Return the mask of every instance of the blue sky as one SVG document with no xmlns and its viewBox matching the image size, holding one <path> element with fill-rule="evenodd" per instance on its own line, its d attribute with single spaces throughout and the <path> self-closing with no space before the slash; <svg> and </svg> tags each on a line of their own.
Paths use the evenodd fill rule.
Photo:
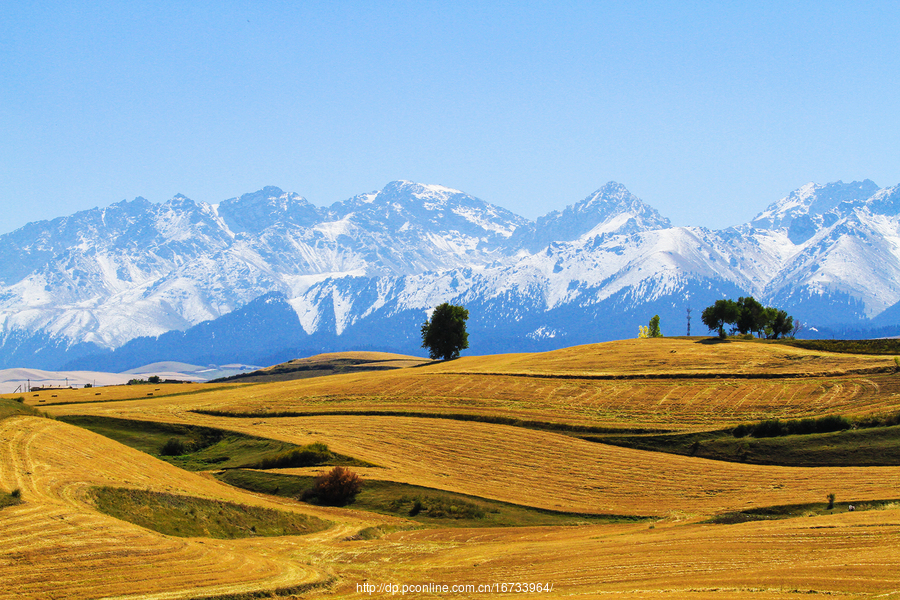
<svg viewBox="0 0 900 600">
<path fill-rule="evenodd" d="M 273 184 L 323 206 L 401 179 L 452 186 L 531 218 L 578 201 L 612 179 L 619 182 L 678 224 L 718 228 L 743 222 L 803 183 L 870 178 L 882 187 L 900 184 L 900 8 L 896 2 L 364 2 L 143 2 L 0 2 L 0 233 L 27 223 L 139 196 L 162 202 L 177 193 L 212 203 Z"/>
</svg>

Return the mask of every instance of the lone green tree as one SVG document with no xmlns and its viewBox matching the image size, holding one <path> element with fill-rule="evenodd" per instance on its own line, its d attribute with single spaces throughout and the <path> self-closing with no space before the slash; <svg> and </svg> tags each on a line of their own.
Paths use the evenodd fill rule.
<svg viewBox="0 0 900 600">
<path fill-rule="evenodd" d="M 434 360 L 438 359 L 449 360 L 458 357 L 461 350 L 469 348 L 465 322 L 469 315 L 468 310 L 460 306 L 443 303 L 435 308 L 430 319 L 425 321 L 421 328 L 422 342 L 422 347 L 429 349 L 430 358 Z"/>
<path fill-rule="evenodd" d="M 663 337 L 660 328 L 660 318 L 657 314 L 649 320 L 648 330 L 649 328 L 648 335 L 651 338 L 658 338 Z"/>
</svg>

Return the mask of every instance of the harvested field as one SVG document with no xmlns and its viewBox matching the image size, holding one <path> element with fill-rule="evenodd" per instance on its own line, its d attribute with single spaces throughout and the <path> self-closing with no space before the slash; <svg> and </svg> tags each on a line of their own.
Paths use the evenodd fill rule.
<svg viewBox="0 0 900 600">
<path fill-rule="evenodd" d="M 358 457 L 383 467 L 368 471 L 379 478 L 425 486 L 553 510 L 607 514 L 663 517 L 675 512 L 699 517 L 723 511 L 794 502 L 824 502 L 828 491 L 839 490 L 841 497 L 860 501 L 895 497 L 900 486 L 900 467 L 820 468 L 793 468 L 738 464 L 628 449 L 583 441 L 559 434 L 489 424 L 410 418 L 340 416 L 274 419 L 249 426 L 258 433 L 298 444 L 320 439 L 342 454 L 352 448 Z M 212 418 L 207 425 L 236 425 Z M 311 472 L 286 469 L 278 472 Z"/>
<path fill-rule="evenodd" d="M 434 532 L 424 531 L 396 534 L 390 539 L 406 542 L 457 544 L 438 559 L 423 560 L 417 565 L 428 572 L 428 579 L 416 579 L 414 565 L 405 565 L 405 573 L 394 576 L 403 583 L 439 582 L 449 584 L 493 582 L 553 582 L 553 595 L 572 597 L 681 598 L 793 598 L 810 596 L 867 597 L 885 594 L 889 597 L 900 587 L 900 554 L 888 551 L 900 533 L 900 511 L 881 513 L 858 513 L 831 517 L 727 526 L 686 526 L 678 523 L 657 525 L 653 530 L 644 525 L 589 527 L 565 530 L 553 529 Z M 478 594 L 459 594 L 452 597 L 477 598 Z"/>
<path fill-rule="evenodd" d="M 878 369 L 893 371 L 896 367 L 892 356 L 840 354 L 831 352 L 810 350 L 765 341 L 721 340 L 713 338 L 660 338 L 622 340 L 614 342 L 572 347 L 544 353 L 496 355 L 489 357 L 468 357 L 439 365 L 438 369 L 447 372 L 475 372 L 597 376 L 606 375 L 663 377 L 673 375 L 763 375 L 767 377 L 791 375 L 820 376 Z"/>
<path fill-rule="evenodd" d="M 324 376 L 349 372 L 379 371 L 406 368 L 421 365 L 431 361 L 418 357 L 381 352 L 361 351 L 350 352 L 326 353 L 306 358 L 297 359 L 251 372 L 240 374 L 216 381 L 262 382 L 285 381 Z"/>
<path fill-rule="evenodd" d="M 859 416 L 900 411 L 900 377 L 892 375 L 788 379 L 622 380 L 558 379 L 550 378 L 433 373 L 430 367 L 382 373 L 352 374 L 272 384 L 238 385 L 178 396 L 155 397 L 133 394 L 134 401 L 98 404 L 95 409 L 76 404 L 65 408 L 69 394 L 52 407 L 53 414 L 128 414 L 138 419 L 143 411 L 165 406 L 164 411 L 212 410 L 232 413 L 238 416 L 266 417 L 280 414 L 367 413 L 399 412 L 426 416 L 464 414 L 608 428 L 684 430 L 720 428 L 772 418 L 787 419 L 835 414 Z"/>
<path fill-rule="evenodd" d="M 190 473 L 75 427 L 37 417 L 13 416 L 0 422 L 0 492 L 21 488 L 24 504 L 0 508 L 0 597 L 128 597 L 183 598 L 282 590 L 279 596 L 384 597 L 359 591 L 362 582 L 404 585 L 530 583 L 553 584 L 552 596 L 655 598 L 796 598 L 799 593 L 845 597 L 900 597 L 900 558 L 894 550 L 900 537 L 900 509 L 846 512 L 847 502 L 866 503 L 900 497 L 900 467 L 779 467 L 717 461 L 600 444 L 536 427 L 433 417 L 463 415 L 622 429 L 710 430 L 773 417 L 787 419 L 830 414 L 857 416 L 900 411 L 900 380 L 891 357 L 827 353 L 756 342 L 700 343 L 694 340 L 625 340 L 543 354 L 479 357 L 384 372 L 353 373 L 287 382 L 176 387 L 171 393 L 135 386 L 112 389 L 58 391 L 52 403 L 27 396 L 25 401 L 53 415 L 91 415 L 213 427 L 296 444 L 325 442 L 332 450 L 379 466 L 354 469 L 364 476 L 556 511 L 652 517 L 650 521 L 566 526 L 408 529 L 418 526 L 404 519 L 346 508 L 323 508 L 228 487 L 206 473 Z M 87 490 L 97 486 L 130 487 L 309 514 L 334 524 L 309 535 L 231 540 L 168 537 L 100 514 L 89 504 Z M 775 505 L 825 502 L 828 494 L 836 494 L 841 507 L 822 515 L 725 525 L 701 523 L 712 515 Z M 486 594 L 464 592 L 443 594 L 406 594 L 411 597 L 485 598 Z M 276 470 L 286 474 L 312 474 L 320 468 Z M 199 413 L 195 410 L 229 411 L 233 416 Z M 306 584 L 327 586 L 316 593 L 302 588 Z"/>
<path fill-rule="evenodd" d="M 664 516 L 673 511 L 701 516 L 753 506 L 822 501 L 831 490 L 841 489 L 841 497 L 860 501 L 893 498 L 900 487 L 900 467 L 818 468 L 794 468 L 738 464 L 623 448 L 584 441 L 560 434 L 499 425 L 438 419 L 344 415 L 336 416 L 295 417 L 254 420 L 179 413 L 178 417 L 161 405 L 158 414 L 142 403 L 135 408 L 122 403 L 116 405 L 122 417 L 134 416 L 133 411 L 162 420 L 180 421 L 259 435 L 300 445 L 320 441 L 337 452 L 379 465 L 375 477 L 553 510 L 607 514 Z M 310 472 L 290 469 L 278 472 Z"/>
<path fill-rule="evenodd" d="M 298 510 L 330 521 L 329 509 L 303 507 L 290 501 L 274 502 L 244 493 L 209 478 L 188 473 L 76 427 L 34 417 L 14 417 L 0 422 L 0 486 L 21 489 L 23 504 L 3 509 L 0 525 L 0 597 L 77 598 L 173 592 L 174 598 L 322 584 L 328 580 L 328 574 L 289 558 L 300 537 L 240 540 L 184 539 L 165 536 L 98 513 L 89 503 L 88 488 L 99 485 L 129 486 L 284 510 Z M 339 536 L 373 522 L 342 516 L 342 524 L 308 538 Z"/>
<path fill-rule="evenodd" d="M 157 386 L 128 386 L 102 389 L 113 400 L 144 398 L 141 406 L 177 404 L 181 408 L 232 412 L 239 415 L 285 413 L 357 412 L 375 414 L 386 411 L 424 414 L 461 413 L 546 422 L 616 428 L 709 429 L 771 418 L 796 418 L 826 414 L 863 415 L 900 411 L 900 377 L 892 374 L 896 366 L 891 357 L 829 353 L 758 342 L 707 343 L 667 338 L 656 340 L 627 340 L 533 355 L 506 355 L 464 358 L 450 362 L 384 372 L 356 373 L 276 383 Z M 64 390 L 40 406 L 94 401 L 99 398 L 90 390 Z M 27 397 L 25 402 L 34 405 L 41 399 Z M 78 414 L 78 408 L 56 414 Z M 881 371 L 867 374 L 851 374 L 869 370 Z M 736 373 L 754 378 L 732 378 Z"/>
<path fill-rule="evenodd" d="M 118 385 L 89 388 L 44 390 L 23 394 L 27 404 L 39 407 L 71 403 L 107 402 L 147 397 L 166 397 L 206 393 L 218 389 L 228 387 L 240 387 L 240 384 L 206 384 L 202 383 L 160 384 Z"/>
</svg>

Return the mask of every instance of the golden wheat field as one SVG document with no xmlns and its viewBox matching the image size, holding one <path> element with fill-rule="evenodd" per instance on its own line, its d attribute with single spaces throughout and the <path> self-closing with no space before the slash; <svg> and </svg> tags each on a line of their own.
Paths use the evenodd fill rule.
<svg viewBox="0 0 900 600">
<path fill-rule="evenodd" d="M 705 430 L 769 417 L 792 418 L 827 414 L 864 415 L 900 412 L 900 375 L 893 375 L 893 357 L 844 355 L 755 343 L 702 344 L 689 339 L 617 341 L 547 353 L 474 357 L 383 372 L 356 373 L 276 383 L 145 385 L 34 393 L 24 400 L 52 416 L 89 415 L 212 427 L 300 444 L 324 441 L 332 450 L 377 465 L 356 470 L 366 478 L 410 484 L 552 511 L 645 517 L 638 521 L 585 522 L 581 525 L 471 528 L 426 526 L 402 518 L 347 508 L 326 508 L 231 487 L 202 472 L 189 472 L 81 428 L 41 417 L 17 416 L 0 421 L 0 491 L 20 490 L 23 503 L 0 510 L 0 597 L 49 598 L 449 597 L 464 598 L 539 596 L 598 598 L 791 598 L 810 596 L 900 598 L 900 506 L 725 525 L 704 522 L 714 515 L 753 508 L 823 502 L 828 493 L 860 503 L 900 499 L 900 467 L 783 467 L 727 462 L 606 445 L 551 431 L 518 426 L 512 419 L 625 429 Z M 327 529 L 304 535 L 229 540 L 165 535 L 98 513 L 89 499 L 90 489 L 103 485 L 146 489 L 309 514 L 328 521 Z M 436 418 L 461 415 L 507 417 L 505 423 Z M 389 533 L 360 540 L 357 533 L 377 526 Z M 282 475 L 318 472 L 321 468 L 277 469 Z"/>
<path fill-rule="evenodd" d="M 98 410 L 114 413 L 133 409 L 105 403 L 102 399 L 143 398 L 131 404 L 137 412 L 147 409 L 177 412 L 198 409 L 243 413 L 313 412 L 362 412 L 463 413 L 572 424 L 632 428 L 692 429 L 734 425 L 751 419 L 812 417 L 827 413 L 861 415 L 900 411 L 900 380 L 892 374 L 896 367 L 892 357 L 838 354 L 748 342 L 713 344 L 682 340 L 632 340 L 567 349 L 536 355 L 506 355 L 464 358 L 447 363 L 383 372 L 358 373 L 267 384 L 210 384 L 207 392 L 198 384 L 177 385 L 174 392 L 158 386 L 139 386 L 134 391 L 123 387 L 40 393 L 26 399 L 37 406 L 98 401 Z M 158 397 L 162 394 L 181 399 L 175 402 Z M 89 410 L 81 407 L 68 410 L 80 413 Z"/>
</svg>

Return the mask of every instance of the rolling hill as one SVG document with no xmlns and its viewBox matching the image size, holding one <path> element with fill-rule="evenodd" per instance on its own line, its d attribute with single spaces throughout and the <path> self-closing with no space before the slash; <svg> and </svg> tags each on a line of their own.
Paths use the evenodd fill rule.
<svg viewBox="0 0 900 600">
<path fill-rule="evenodd" d="M 152 453 L 146 454 L 61 421 L 21 415 L 0 421 L 0 491 L 18 489 L 24 503 L 2 508 L 0 574 L 8 597 L 252 597 L 256 594 L 370 597 L 361 584 L 434 585 L 547 584 L 551 596 L 623 594 L 627 597 L 704 598 L 786 598 L 800 593 L 889 598 L 898 588 L 899 558 L 891 550 L 900 531 L 900 466 L 794 467 L 709 459 L 602 443 L 603 435 L 654 436 L 640 431 L 714 432 L 748 421 L 775 417 L 787 419 L 835 414 L 857 417 L 900 413 L 900 393 L 893 356 L 838 353 L 756 342 L 709 343 L 697 338 L 611 342 L 536 354 L 497 355 L 382 371 L 353 372 L 289 381 L 140 386 L 40 393 L 24 400 L 62 420 L 77 415 L 114 419 L 138 433 L 145 422 L 231 431 L 295 444 L 326 443 L 333 451 L 374 465 L 355 468 L 368 480 L 417 486 L 448 503 L 491 502 L 533 514 L 581 516 L 581 524 L 483 527 L 446 516 L 424 522 L 413 515 L 317 506 L 283 496 L 244 491 L 217 481 L 215 463 L 208 472 L 185 472 Z M 166 535 L 101 514 L 90 499 L 96 486 L 124 487 L 301 513 L 329 521 L 327 528 L 310 534 L 230 540 Z M 242 471 L 258 478 L 278 475 L 300 484 L 323 466 Z M 479 596 L 474 586 L 444 596 Z M 825 505 L 830 492 L 838 496 L 834 509 Z M 749 522 L 724 523 L 736 513 Z M 890 436 L 898 426 L 885 425 L 879 430 Z"/>
</svg>

